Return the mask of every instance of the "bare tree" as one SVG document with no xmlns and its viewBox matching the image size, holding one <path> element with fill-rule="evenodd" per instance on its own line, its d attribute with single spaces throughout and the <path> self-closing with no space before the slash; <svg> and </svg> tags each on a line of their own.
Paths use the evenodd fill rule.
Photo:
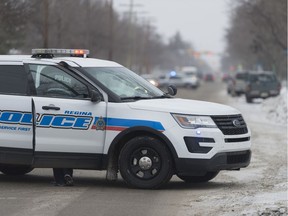
<svg viewBox="0 0 288 216">
<path fill-rule="evenodd" d="M 131 21 L 128 17 L 122 16 L 113 9 L 112 1 L 96 0 L 45 0 L 41 1 L 37 0 L 0 0 L 0 38 L 2 42 L 0 46 L 0 52 L 5 53 L 14 47 L 20 49 L 25 53 L 29 54 L 32 48 L 85 48 L 90 50 L 92 57 L 115 60 L 131 68 L 140 73 L 151 73 L 155 67 L 161 67 L 164 69 L 172 69 L 178 66 L 193 64 L 197 64 L 197 60 L 187 52 L 193 48 L 191 44 L 182 39 L 181 35 L 177 33 L 171 39 L 169 43 L 165 44 L 162 38 L 152 26 L 148 22 Z M 131 62 L 127 63 L 129 57 Z M 133 31 L 133 35 L 128 33 Z"/>
<path fill-rule="evenodd" d="M 0 42 L 1 40 L 0 47 L 0 53 L 7 53 L 10 49 L 15 48 L 17 48 L 23 44 L 24 44 L 24 30 L 26 26 L 25 19 L 27 18 L 27 14 L 28 14 L 26 2 L 15 0 L 1 0 L 0 3 Z"/>
<path fill-rule="evenodd" d="M 287 0 L 281 0 L 272 1 L 268 0 L 256 0 L 244 1 L 244 0 L 237 4 L 232 15 L 231 26 L 226 35 L 228 45 L 227 52 L 230 54 L 223 61 L 227 69 L 229 66 L 228 60 L 232 63 L 229 65 L 241 65 L 247 69 L 254 69 L 261 64 L 264 70 L 274 70 L 281 78 L 287 78 Z"/>
</svg>

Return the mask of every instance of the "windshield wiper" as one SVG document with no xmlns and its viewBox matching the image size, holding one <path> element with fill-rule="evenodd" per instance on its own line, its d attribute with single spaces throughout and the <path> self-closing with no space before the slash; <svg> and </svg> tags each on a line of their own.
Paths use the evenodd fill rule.
<svg viewBox="0 0 288 216">
<path fill-rule="evenodd" d="M 152 96 L 148 97 L 138 96 L 126 97 L 122 97 L 121 100 L 138 100 L 147 99 L 145 100 L 150 99 L 155 99 L 168 98 L 172 98 L 171 96 L 167 94 L 164 94 L 160 96 Z"/>
<path fill-rule="evenodd" d="M 172 98 L 170 95 L 165 93 L 166 94 L 164 94 L 160 96 L 156 96 L 152 97 L 152 99 L 156 99 L 167 98 Z"/>
<path fill-rule="evenodd" d="M 131 97 L 121 97 L 121 100 L 137 100 L 148 99 L 152 99 L 152 97 L 147 97 L 137 96 L 133 96 Z"/>
</svg>

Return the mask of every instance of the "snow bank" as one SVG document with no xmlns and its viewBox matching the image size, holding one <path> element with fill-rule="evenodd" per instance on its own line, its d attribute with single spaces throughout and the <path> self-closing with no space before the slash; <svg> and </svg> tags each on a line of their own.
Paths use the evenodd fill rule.
<svg viewBox="0 0 288 216">
<path fill-rule="evenodd" d="M 236 107 L 247 116 L 248 115 L 250 119 L 261 119 L 261 121 L 269 121 L 269 122 L 281 125 L 285 125 L 286 126 L 288 121 L 287 100 L 287 82 L 283 83 L 281 91 L 279 96 L 275 97 L 268 98 L 264 100 L 262 99 L 255 99 L 254 98 L 253 103 L 247 103 L 245 99 L 245 96 L 243 95 L 239 97 L 232 97 L 226 94 L 228 93 L 224 89 L 220 94 L 220 95 L 227 98 L 227 101 L 231 106 Z M 258 114 L 258 115 L 255 116 L 255 112 L 251 112 L 254 114 L 249 115 L 249 114 L 251 110 L 257 110 Z"/>
<path fill-rule="evenodd" d="M 262 110 L 266 113 L 266 117 L 270 120 L 278 124 L 287 125 L 287 89 L 286 84 L 282 89 L 280 95 L 276 97 L 272 98 L 269 98 L 263 101 L 262 106 Z"/>
</svg>

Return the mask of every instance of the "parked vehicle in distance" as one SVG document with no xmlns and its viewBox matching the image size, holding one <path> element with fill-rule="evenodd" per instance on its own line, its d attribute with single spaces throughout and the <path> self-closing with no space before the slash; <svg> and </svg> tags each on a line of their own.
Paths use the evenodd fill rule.
<svg viewBox="0 0 288 216">
<path fill-rule="evenodd" d="M 213 74 L 212 73 L 208 73 L 204 75 L 204 81 L 209 82 L 213 82 L 215 79 Z"/>
<path fill-rule="evenodd" d="M 234 79 L 234 85 L 232 90 L 231 93 L 234 96 L 240 96 L 240 95 L 245 93 L 246 84 L 248 73 L 248 71 L 244 71 L 246 72 L 237 72 Z"/>
<path fill-rule="evenodd" d="M 281 83 L 278 80 L 275 74 L 275 73 L 268 71 L 258 72 L 254 71 L 256 72 L 249 72 L 247 78 L 245 93 L 246 101 L 250 104 L 254 98 L 261 98 L 265 99 L 266 98 L 276 96 L 280 94 L 281 87 Z"/>
<path fill-rule="evenodd" d="M 227 93 L 233 96 L 235 96 L 234 90 L 235 86 L 235 78 L 234 77 L 230 77 L 230 78 L 227 82 L 226 80 L 227 88 Z"/>
<path fill-rule="evenodd" d="M 174 85 L 175 87 L 182 88 L 192 88 L 197 89 L 195 88 L 199 87 L 199 80 L 196 73 L 187 71 L 185 72 L 183 71 L 178 73 L 174 71 L 173 71 L 168 74 L 160 76 L 158 80 L 159 84 L 159 87 L 166 87 L 170 85 Z"/>
<path fill-rule="evenodd" d="M 231 80 L 232 76 L 228 73 L 223 73 L 222 78 L 222 82 L 229 82 Z"/>
<path fill-rule="evenodd" d="M 188 88 L 192 88 L 195 89 L 199 87 L 200 86 L 200 82 L 199 79 L 196 74 L 188 72 L 184 72 L 183 74 L 183 78 L 182 78 L 184 83 L 184 87 Z"/>
<path fill-rule="evenodd" d="M 158 80 L 159 86 L 160 87 L 166 87 L 170 85 L 174 85 L 176 87 L 183 87 L 183 83 L 182 76 L 178 74 L 174 71 L 173 71 L 168 74 L 163 75 L 159 76 Z"/>
<path fill-rule="evenodd" d="M 151 74 L 142 74 L 141 77 L 145 79 L 153 85 L 157 87 L 159 86 L 159 84 L 156 78 Z"/>
<path fill-rule="evenodd" d="M 198 88 L 200 84 L 199 75 L 197 68 L 193 66 L 184 66 L 186 67 L 182 67 L 181 72 L 183 75 L 183 80 L 185 87 L 190 88 Z"/>
</svg>

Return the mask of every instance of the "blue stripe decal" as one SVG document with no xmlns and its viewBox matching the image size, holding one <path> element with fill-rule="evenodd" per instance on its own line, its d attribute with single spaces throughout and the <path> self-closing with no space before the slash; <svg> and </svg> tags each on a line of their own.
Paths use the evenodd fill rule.
<svg viewBox="0 0 288 216">
<path fill-rule="evenodd" d="M 103 118 L 106 123 L 106 126 L 109 127 L 119 127 L 128 128 L 138 126 L 144 126 L 152 128 L 159 131 L 165 131 L 165 129 L 161 123 L 160 122 L 145 120 L 126 119 L 114 118 Z M 94 126 L 99 118 L 100 117 L 95 117 Z"/>
</svg>

